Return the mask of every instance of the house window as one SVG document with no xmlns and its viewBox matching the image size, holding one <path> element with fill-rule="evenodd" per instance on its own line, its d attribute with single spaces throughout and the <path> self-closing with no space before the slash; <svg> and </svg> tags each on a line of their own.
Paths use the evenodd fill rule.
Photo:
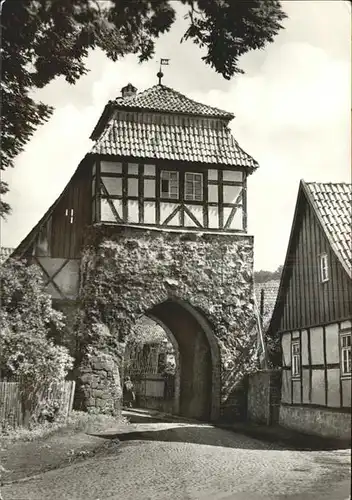
<svg viewBox="0 0 352 500">
<path fill-rule="evenodd" d="M 74 219 L 74 210 L 72 209 L 66 209 L 65 212 L 65 216 L 68 217 L 69 217 L 69 223 L 72 224 Z"/>
<path fill-rule="evenodd" d="M 292 377 L 300 377 L 301 371 L 300 350 L 300 345 L 299 341 L 292 343 Z"/>
<path fill-rule="evenodd" d="M 161 171 L 161 182 L 160 191 L 161 197 L 165 198 L 174 199 L 178 199 L 179 195 L 179 176 L 178 172 L 172 171 Z"/>
<path fill-rule="evenodd" d="M 202 191 L 203 183 L 203 174 L 199 173 L 185 173 L 185 200 L 194 201 L 201 201 L 203 198 L 203 189 Z"/>
<path fill-rule="evenodd" d="M 346 332 L 348 333 L 341 333 L 340 336 L 341 360 L 341 374 L 344 375 L 351 375 L 351 332 Z"/>
<path fill-rule="evenodd" d="M 321 278 L 321 282 L 325 282 L 329 280 L 328 258 L 327 254 L 323 254 L 321 255 L 320 256 L 320 268 Z"/>
</svg>

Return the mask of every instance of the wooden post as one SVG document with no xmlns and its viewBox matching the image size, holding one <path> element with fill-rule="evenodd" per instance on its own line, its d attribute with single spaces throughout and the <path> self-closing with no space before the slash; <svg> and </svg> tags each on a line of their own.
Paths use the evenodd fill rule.
<svg viewBox="0 0 352 500">
<path fill-rule="evenodd" d="M 260 300 L 260 317 L 261 325 L 263 328 L 263 324 L 264 308 L 264 290 L 262 287 L 261 291 Z"/>
</svg>

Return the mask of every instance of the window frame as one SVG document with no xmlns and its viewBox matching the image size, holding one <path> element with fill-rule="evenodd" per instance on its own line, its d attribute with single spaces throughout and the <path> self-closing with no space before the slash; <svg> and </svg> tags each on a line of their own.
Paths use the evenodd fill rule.
<svg viewBox="0 0 352 500">
<path fill-rule="evenodd" d="M 203 191 L 204 181 L 204 176 L 202 172 L 185 172 L 184 177 L 184 200 L 187 201 L 191 202 L 193 201 L 200 202 L 204 201 L 204 195 Z M 194 177 L 191 181 L 187 179 L 187 176 L 198 176 L 200 177 L 200 198 L 198 199 L 197 200 L 195 187 L 196 186 Z M 187 195 L 186 188 L 186 183 L 188 182 L 192 182 L 192 191 L 193 191 L 191 195 Z"/>
<path fill-rule="evenodd" d="M 321 283 L 325 283 L 329 281 L 329 263 L 328 254 L 324 252 L 325 253 L 320 254 L 319 258 L 320 272 L 320 279 Z"/>
<path fill-rule="evenodd" d="M 301 378 L 301 349 L 300 340 L 298 339 L 293 339 L 291 343 L 291 377 L 295 379 L 297 379 Z M 298 353 L 294 351 L 294 347 L 295 348 L 298 347 Z M 297 364 L 295 360 L 299 360 Z M 298 363 L 298 368 L 297 366 Z"/>
<path fill-rule="evenodd" d="M 161 170 L 160 175 L 160 198 L 162 199 L 175 200 L 179 200 L 180 194 L 179 172 L 174 170 Z M 170 191 L 171 178 L 163 178 L 163 174 L 168 174 L 168 175 L 172 174 L 176 175 L 176 179 L 177 195 L 175 196 L 174 197 Z M 167 196 L 165 191 L 162 190 L 163 184 L 163 180 L 167 180 L 169 182 L 168 191 Z"/>
<path fill-rule="evenodd" d="M 340 369 L 342 378 L 351 378 L 352 374 L 352 355 L 351 348 L 352 338 L 352 334 L 351 330 L 342 330 L 339 335 L 340 341 Z M 345 364 L 344 353 L 347 353 L 347 367 L 349 364 L 349 371 L 344 371 Z M 349 345 L 343 345 L 343 340 L 349 338 L 350 340 Z"/>
</svg>

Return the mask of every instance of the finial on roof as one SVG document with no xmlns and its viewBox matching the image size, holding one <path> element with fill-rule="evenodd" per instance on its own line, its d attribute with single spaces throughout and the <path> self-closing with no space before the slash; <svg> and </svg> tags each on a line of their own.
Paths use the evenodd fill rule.
<svg viewBox="0 0 352 500">
<path fill-rule="evenodd" d="M 157 76 L 159 80 L 159 85 L 161 85 L 161 80 L 164 75 L 162 71 L 161 70 L 161 66 L 164 65 L 169 65 L 169 59 L 163 58 L 161 58 L 160 60 L 160 64 L 159 73 L 158 71 Z"/>
</svg>

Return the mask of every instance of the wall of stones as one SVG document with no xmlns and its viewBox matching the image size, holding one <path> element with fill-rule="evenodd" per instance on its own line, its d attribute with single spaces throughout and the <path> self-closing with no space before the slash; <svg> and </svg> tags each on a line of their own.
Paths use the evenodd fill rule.
<svg viewBox="0 0 352 500">
<path fill-rule="evenodd" d="M 248 375 L 247 382 L 247 419 L 258 424 L 270 425 L 277 422 L 278 418 L 278 410 L 280 403 L 281 374 L 279 370 L 262 370 Z"/>
<path fill-rule="evenodd" d="M 332 409 L 303 406 L 280 405 L 280 418 L 279 423 L 284 427 L 309 434 L 338 439 L 342 439 L 351 442 L 351 413 L 346 411 L 344 412 Z"/>
<path fill-rule="evenodd" d="M 211 326 L 220 355 L 219 360 L 221 376 L 221 401 L 223 405 L 241 378 L 244 372 L 252 367 L 256 339 L 249 336 L 254 321 L 253 308 L 253 237 L 246 235 L 231 235 L 200 233 L 186 233 L 155 231 L 128 227 L 96 226 L 88 230 L 82 257 L 80 298 L 83 314 L 81 329 L 83 357 L 81 367 L 85 398 L 89 403 L 88 407 L 95 405 L 98 398 L 91 394 L 93 389 L 87 385 L 89 372 L 96 379 L 94 364 L 88 360 L 100 353 L 109 354 L 121 368 L 126 339 L 136 320 L 159 304 L 169 299 L 185 301 L 203 315 Z M 111 408 L 110 402 L 105 408 Z M 112 371 L 105 370 L 106 374 Z"/>
</svg>

